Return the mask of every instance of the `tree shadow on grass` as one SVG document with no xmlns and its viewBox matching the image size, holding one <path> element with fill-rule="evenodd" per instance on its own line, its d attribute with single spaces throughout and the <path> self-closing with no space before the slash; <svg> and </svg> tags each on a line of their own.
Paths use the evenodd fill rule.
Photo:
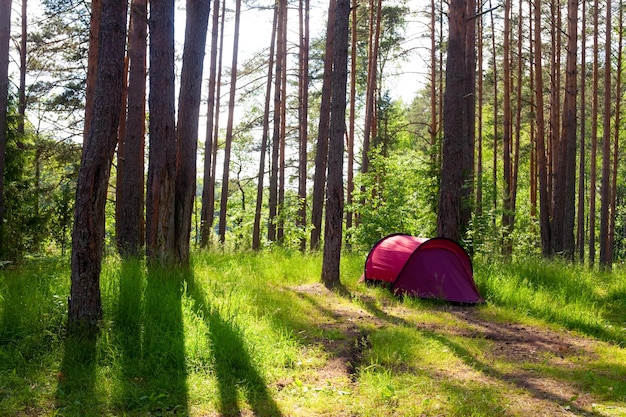
<svg viewBox="0 0 626 417">
<path fill-rule="evenodd" d="M 198 314 L 203 317 L 209 328 L 209 334 L 214 362 L 214 370 L 220 396 L 218 406 L 220 414 L 224 416 L 240 416 L 242 412 L 238 399 L 240 392 L 244 395 L 255 416 L 264 417 L 281 417 L 282 413 L 270 394 L 264 379 L 252 361 L 245 345 L 241 331 L 232 318 L 225 318 L 215 306 L 210 305 L 203 289 L 195 281 L 192 270 L 188 270 L 184 272 L 188 293 Z"/>
<path fill-rule="evenodd" d="M 183 277 L 178 270 L 150 264 L 147 271 L 147 281 L 144 296 L 143 324 L 141 358 L 138 375 L 133 379 L 134 388 L 138 388 L 140 408 L 155 413 L 165 413 L 169 415 L 188 415 L 187 375 L 185 351 L 185 339 L 182 304 L 183 286 Z M 136 365 L 129 364 L 130 369 Z M 133 354 L 132 350 L 126 352 Z"/>
<path fill-rule="evenodd" d="M 97 356 L 96 349 L 98 334 L 94 329 L 73 329 L 67 336 L 64 342 L 64 354 L 60 370 L 57 375 L 58 383 L 56 393 L 56 408 L 61 411 L 63 415 L 90 416 L 96 416 L 102 413 L 95 389 Z"/>
<path fill-rule="evenodd" d="M 118 285 L 116 304 L 114 308 L 113 329 L 114 340 L 120 346 L 121 381 L 122 389 L 120 401 L 120 407 L 129 410 L 141 408 L 143 395 L 140 384 L 142 376 L 137 364 L 142 360 L 142 300 L 144 280 L 144 265 L 139 259 L 122 260 Z"/>
</svg>

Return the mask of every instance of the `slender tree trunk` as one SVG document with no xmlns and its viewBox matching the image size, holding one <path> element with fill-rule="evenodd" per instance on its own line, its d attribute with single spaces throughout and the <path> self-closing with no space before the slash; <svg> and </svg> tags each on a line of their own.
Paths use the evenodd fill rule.
<svg viewBox="0 0 626 417">
<path fill-rule="evenodd" d="M 222 188 L 220 206 L 220 219 L 219 228 L 220 242 L 224 244 L 226 236 L 226 226 L 229 180 L 230 160 L 230 156 L 232 144 L 234 117 L 235 98 L 236 92 L 237 71 L 238 57 L 239 34 L 241 7 L 241 0 L 237 0 L 236 2 L 232 60 L 231 69 L 231 75 L 229 101 L 229 108 L 226 133 L 224 156 L 224 162 Z"/>
<path fill-rule="evenodd" d="M 176 136 L 176 174 L 175 197 L 175 231 L 177 261 L 184 266 L 189 266 L 191 226 L 194 199 L 196 192 L 196 169 L 198 130 L 202 84 L 203 67 L 210 10 L 210 1 L 186 0 L 186 11 L 185 40 L 184 46 L 178 109 L 178 115 Z"/>
<path fill-rule="evenodd" d="M 574 232 L 575 206 L 576 172 L 576 147 L 577 113 L 576 99 L 577 95 L 577 75 L 578 17 L 578 0 L 568 0 L 568 32 L 565 87 L 560 145 L 560 156 L 559 161 L 561 168 L 559 173 L 563 196 L 562 201 L 563 213 L 561 228 L 562 232 L 562 249 L 564 256 L 573 260 L 575 247 Z"/>
<path fill-rule="evenodd" d="M 281 245 L 284 241 L 284 223 L 285 219 L 284 212 L 284 202 L 286 181 L 285 177 L 286 151 L 286 121 L 287 99 L 287 33 L 288 29 L 287 25 L 288 21 L 288 2 L 286 0 L 284 6 L 283 16 L 282 47 L 282 51 L 280 54 L 282 58 L 281 88 L 282 90 L 280 106 L 279 160 L 278 167 L 279 174 L 278 179 L 277 220 L 277 240 Z"/>
<path fill-rule="evenodd" d="M 101 6 L 103 0 L 92 0 L 91 5 L 91 10 L 89 32 L 89 43 L 87 63 L 87 75 L 85 93 L 85 116 L 83 130 L 83 141 L 88 140 L 91 121 L 94 116 L 93 112 L 96 76 L 98 61 L 98 46 Z"/>
<path fill-rule="evenodd" d="M 305 229 L 307 218 L 307 155 L 308 133 L 308 106 L 309 68 L 309 0 L 300 0 L 300 32 L 301 36 L 299 54 L 300 52 L 299 79 L 299 141 L 298 196 L 299 202 L 298 219 L 297 224 L 301 229 Z M 306 248 L 306 238 L 302 237 L 300 241 L 300 249 L 304 252 Z"/>
<path fill-rule="evenodd" d="M 617 184 L 619 153 L 619 138 L 622 130 L 617 127 L 621 125 L 622 79 L 623 61 L 623 33 L 624 29 L 623 16 L 623 0 L 620 0 L 618 10 L 618 25 L 617 29 L 618 37 L 616 70 L 615 107 L 615 121 L 614 123 L 616 127 L 613 131 L 613 156 L 612 165 L 611 188 L 610 213 L 609 224 L 609 240 L 608 245 L 609 251 L 608 258 L 612 266 L 614 242 L 616 214 Z"/>
<path fill-rule="evenodd" d="M 264 182 L 266 162 L 267 147 L 269 136 L 269 119 L 271 99 L 271 91 L 273 75 L 275 46 L 277 26 L 277 9 L 275 7 L 269 53 L 268 72 L 266 87 L 265 104 L 263 116 L 263 127 L 261 147 L 260 153 L 256 203 L 254 224 L 253 227 L 252 250 L 260 250 L 260 239 L 261 219 L 262 205 L 264 189 Z"/>
<path fill-rule="evenodd" d="M 335 34 L 334 27 L 337 0 L 329 0 L 328 21 L 324 60 L 324 70 L 319 119 L 318 130 L 313 191 L 311 220 L 312 226 L 310 242 L 310 250 L 318 250 L 320 241 L 322 226 L 322 217 L 324 206 L 324 196 L 326 188 L 326 173 L 328 153 L 328 143 L 331 97 L 331 80 L 333 60 L 333 47 Z"/>
<path fill-rule="evenodd" d="M 175 246 L 174 201 L 176 144 L 175 139 L 175 97 L 174 74 L 174 0 L 150 2 L 150 80 L 149 107 L 150 115 L 149 134 L 150 138 L 146 212 L 147 234 L 147 256 L 150 261 L 169 262 L 175 260 Z"/>
<path fill-rule="evenodd" d="M 365 119 L 361 173 L 369 172 L 369 155 L 372 139 L 376 139 L 372 132 L 376 130 L 375 125 L 377 124 L 376 115 L 376 103 L 378 56 L 381 25 L 382 7 L 382 0 L 372 0 L 370 12 L 370 36 L 368 60 L 368 68 L 366 92 Z"/>
<path fill-rule="evenodd" d="M 479 78 L 478 76 L 477 99 L 477 143 L 476 148 L 477 152 L 476 171 L 476 184 L 475 207 L 476 217 L 481 218 L 483 214 L 483 123 L 483 115 L 484 89 L 483 64 L 483 39 L 484 27 L 482 13 L 477 22 L 478 26 L 477 43 L 477 63 Z M 475 237 L 474 244 L 477 243 Z"/>
<path fill-rule="evenodd" d="M 548 189 L 548 170 L 546 158 L 544 108 L 543 92 L 544 87 L 542 71 L 542 55 L 541 30 L 542 26 L 541 13 L 541 0 L 536 0 L 534 8 L 534 31 L 535 39 L 534 46 L 535 106 L 536 128 L 536 143 L 537 165 L 539 181 L 540 227 L 542 254 L 547 257 L 550 253 L 551 247 L 550 241 L 551 237 L 550 222 L 550 203 Z"/>
<path fill-rule="evenodd" d="M 512 148 L 511 144 L 512 140 L 511 80 L 511 63 L 510 40 L 511 28 L 510 24 L 511 18 L 511 0 L 504 0 L 504 30 L 503 53 L 503 163 L 504 195 L 502 221 L 503 233 L 503 254 L 509 257 L 512 253 L 512 246 L 511 237 L 513 225 L 512 188 L 512 167 L 511 162 Z"/>
<path fill-rule="evenodd" d="M 218 70 L 218 49 L 220 50 L 219 61 L 219 67 L 221 70 L 221 65 L 223 45 L 224 15 L 224 6 L 222 6 L 222 22 L 220 26 L 220 13 L 219 0 L 214 0 L 212 25 L 209 85 L 207 111 L 207 121 L 205 145 L 204 178 L 202 196 L 201 221 L 201 247 L 204 248 L 208 246 L 212 232 L 214 212 L 215 178 L 216 166 L 216 157 L 218 145 L 218 130 L 221 74 Z M 220 44 L 218 48 L 218 40 L 220 40 Z"/>
<path fill-rule="evenodd" d="M 211 46 L 207 105 L 207 120 L 203 174 L 204 181 L 203 182 L 200 233 L 200 247 L 203 248 L 207 247 L 211 230 L 208 215 L 208 201 L 209 187 L 214 185 L 214 181 L 211 177 L 213 138 L 213 127 L 215 107 L 216 76 L 217 68 L 217 54 L 219 34 L 219 0 L 214 0 L 213 7 L 211 34 Z"/>
<path fill-rule="evenodd" d="M 277 22 L 277 31 L 276 60 L 274 100 L 273 121 L 272 152 L 270 178 L 269 212 L 268 235 L 268 240 L 272 242 L 277 241 L 277 236 L 279 197 L 279 173 L 280 167 L 281 127 L 282 105 L 284 98 L 283 83 L 284 59 L 283 54 L 285 50 L 284 43 L 285 22 L 284 15 L 286 8 L 286 0 L 279 0 L 276 5 L 278 9 Z"/>
<path fill-rule="evenodd" d="M 611 255 L 609 233 L 609 214 L 611 194 L 610 185 L 611 148 L 610 144 L 611 136 L 611 113 L 612 109 L 611 102 L 613 98 L 611 87 L 611 65 L 606 64 L 611 62 L 612 43 L 611 39 L 612 33 L 611 0 L 606 0 L 606 22 L 605 38 L 604 90 L 604 103 L 603 126 L 602 151 L 601 186 L 600 233 L 600 263 L 603 267 L 610 268 L 612 262 Z"/>
<path fill-rule="evenodd" d="M 492 209 L 496 210 L 498 206 L 498 162 L 499 154 L 498 150 L 499 132 L 499 111 L 500 107 L 499 102 L 499 90 L 500 86 L 498 78 L 497 52 L 496 43 L 496 28 L 493 13 L 491 13 L 491 38 L 493 81 L 493 153 L 492 182 Z M 490 9 L 494 8 L 490 0 Z M 495 225 L 495 216 L 493 219 Z"/>
<path fill-rule="evenodd" d="M 358 34 L 357 27 L 357 8 L 359 4 L 354 0 L 351 9 L 351 27 L 350 50 L 351 55 L 350 62 L 350 93 L 349 116 L 349 122 L 347 142 L 347 181 L 346 200 L 348 208 L 346 215 L 346 230 L 349 231 L 353 226 L 353 220 L 354 214 L 351 208 L 352 207 L 354 188 L 354 148 L 356 117 L 356 113 L 357 55 L 357 38 Z"/>
<path fill-rule="evenodd" d="M 26 102 L 26 85 L 27 63 L 27 30 L 28 26 L 27 13 L 27 0 L 22 0 L 21 9 L 21 36 L 19 49 L 20 57 L 20 76 L 18 94 L 18 133 L 22 134 L 24 133 Z"/>
<path fill-rule="evenodd" d="M 580 130 L 579 147 L 580 151 L 579 156 L 578 185 L 578 204 L 576 246 L 578 253 L 578 258 L 581 263 L 584 263 L 585 251 L 585 176 L 586 154 L 585 144 L 586 128 L 586 65 L 587 65 L 586 56 L 587 23 L 586 8 L 587 0 L 582 0 L 582 9 L 581 26 L 582 30 L 580 56 L 581 61 L 580 82 L 579 97 L 580 95 Z"/>
<path fill-rule="evenodd" d="M 589 265 L 593 266 L 595 262 L 596 247 L 596 200 L 597 166 L 597 140 L 599 109 L 599 97 L 598 93 L 599 81 L 599 44 L 598 40 L 599 28 L 599 23 L 598 19 L 599 11 L 599 0 L 594 0 L 593 15 L 593 60 L 592 83 L 592 123 L 591 130 L 590 169 L 589 192 Z"/>
<path fill-rule="evenodd" d="M 146 88 L 147 26 L 147 0 L 132 0 L 131 5 L 131 14 L 129 36 L 129 49 L 128 54 L 129 62 L 128 101 L 126 120 L 126 128 L 124 137 L 119 136 L 123 142 L 118 145 L 118 172 L 116 210 L 116 233 L 118 249 L 123 256 L 139 256 L 144 240 L 145 231 L 144 208 L 145 191 L 144 176 Z M 123 155 L 121 159 L 119 150 L 123 148 Z"/>
<path fill-rule="evenodd" d="M 7 134 L 8 90 L 9 80 L 8 75 L 11 17 L 11 0 L 0 0 L 0 172 L 3 173 L 5 169 L 6 147 Z M 4 233 L 5 201 L 4 193 L 5 187 L 4 175 L 0 175 L 0 255 L 3 255 L 6 249 L 6 245 Z"/>
<path fill-rule="evenodd" d="M 68 315 L 71 324 L 85 326 L 94 331 L 102 315 L 102 310 L 99 283 L 101 267 L 105 226 L 105 209 L 107 192 L 112 160 L 117 141 L 123 79 L 126 30 L 127 2 L 110 0 L 103 0 L 98 48 L 100 57 L 98 65 L 94 95 L 94 118 L 90 124 L 89 137 L 84 147 L 77 183 L 71 263 L 71 284 Z M 72 326 L 76 331 L 78 326 Z"/>
<path fill-rule="evenodd" d="M 334 31 L 335 31 L 333 50 L 333 72 L 329 148 L 327 200 L 324 241 L 324 249 L 321 278 L 326 288 L 337 288 L 340 284 L 340 265 L 342 238 L 343 196 L 343 159 L 346 124 L 345 118 L 346 104 L 348 45 L 350 6 L 350 0 L 337 0 L 335 23 Z"/>
</svg>

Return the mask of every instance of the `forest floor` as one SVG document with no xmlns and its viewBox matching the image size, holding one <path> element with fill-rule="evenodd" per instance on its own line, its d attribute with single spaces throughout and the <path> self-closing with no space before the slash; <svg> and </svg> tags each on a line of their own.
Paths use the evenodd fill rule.
<svg viewBox="0 0 626 417">
<path fill-rule="evenodd" d="M 321 284 L 308 284 L 289 288 L 297 294 L 326 301 L 324 306 L 330 313 L 328 322 L 319 324 L 327 331 L 339 333 L 343 336 L 330 339 L 320 338 L 314 342 L 322 344 L 332 359 L 316 373 L 311 373 L 307 382 L 313 385 L 335 379 L 356 382 L 355 373 L 362 364 L 365 350 L 369 349 L 369 334 L 362 329 L 376 329 L 391 325 L 409 327 L 445 340 L 454 339 L 481 339 L 485 341 L 483 351 L 480 357 L 464 350 L 462 345 L 454 346 L 456 354 L 464 359 L 466 366 L 452 366 L 439 369 L 434 376 L 442 381 L 471 379 L 470 383 L 491 386 L 501 386 L 508 399 L 506 415 L 551 416 L 575 415 L 582 416 L 626 415 L 626 408 L 615 406 L 605 407 L 604 412 L 599 404 L 603 401 L 577 387 L 575 375 L 580 371 L 580 365 L 597 360 L 597 349 L 605 343 L 561 329 L 552 329 L 544 325 L 495 321 L 485 315 L 481 307 L 444 305 L 435 305 L 454 319 L 444 323 L 416 322 L 410 319 L 411 313 L 410 308 L 398 303 L 389 302 L 381 307 L 375 307 L 380 301 L 363 295 L 359 304 L 364 308 L 354 308 L 354 304 L 343 304 L 338 295 L 329 291 Z M 553 377 L 543 369 L 559 369 Z M 280 381 L 278 385 L 287 386 L 293 381 Z M 503 361 L 511 366 L 491 366 Z M 561 377 L 571 372 L 571 378 Z"/>
</svg>

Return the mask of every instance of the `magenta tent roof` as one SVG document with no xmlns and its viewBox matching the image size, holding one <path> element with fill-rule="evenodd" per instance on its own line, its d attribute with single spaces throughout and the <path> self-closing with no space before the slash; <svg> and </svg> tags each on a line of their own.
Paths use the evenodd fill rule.
<svg viewBox="0 0 626 417">
<path fill-rule="evenodd" d="M 400 294 L 406 294 L 423 298 L 433 298 L 462 303 L 478 303 L 484 301 L 475 286 L 471 261 L 467 253 L 460 245 L 452 240 L 444 238 L 423 238 L 402 234 L 394 234 L 381 239 L 371 250 L 366 260 L 364 277 L 366 281 L 388 283 L 394 292 Z"/>
</svg>

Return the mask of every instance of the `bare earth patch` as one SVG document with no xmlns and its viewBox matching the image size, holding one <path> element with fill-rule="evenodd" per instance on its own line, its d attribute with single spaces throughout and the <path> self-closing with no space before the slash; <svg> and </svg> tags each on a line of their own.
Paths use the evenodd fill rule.
<svg viewBox="0 0 626 417">
<path fill-rule="evenodd" d="M 392 324 L 411 327 L 444 340 L 483 339 L 484 350 L 479 354 L 464 351 L 463 346 L 452 346 L 455 352 L 464 362 L 464 366 L 441 369 L 430 374 L 435 379 L 463 381 L 471 380 L 490 386 L 500 386 L 508 391 L 509 406 L 507 414 L 537 416 L 561 416 L 566 415 L 589 416 L 604 415 L 593 409 L 595 400 L 590 394 L 582 392 L 566 378 L 553 378 L 535 369 L 540 365 L 565 372 L 576 369 L 580 363 L 587 363 L 595 358 L 594 346 L 597 341 L 578 336 L 566 331 L 555 331 L 526 324 L 512 323 L 499 323 L 485 319 L 479 308 L 441 305 L 442 314 L 450 315 L 451 320 L 439 323 L 427 322 L 415 322 L 405 318 L 409 309 L 401 304 L 365 309 L 330 291 L 320 284 L 308 284 L 288 288 L 297 295 L 322 300 L 328 319 L 321 324 L 323 330 L 341 335 L 332 339 L 320 338 L 311 342 L 320 343 L 329 354 L 329 360 L 317 375 L 311 375 L 312 381 L 344 380 L 349 384 L 358 384 L 356 372 L 369 345 L 368 330 Z M 365 299 L 365 305 L 375 304 L 373 300 Z"/>
</svg>

